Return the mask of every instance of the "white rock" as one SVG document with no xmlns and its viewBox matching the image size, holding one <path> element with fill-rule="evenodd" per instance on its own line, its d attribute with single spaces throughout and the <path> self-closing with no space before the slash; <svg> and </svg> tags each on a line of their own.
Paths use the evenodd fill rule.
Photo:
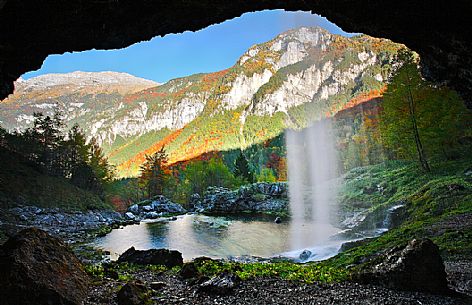
<svg viewBox="0 0 472 305">
<path fill-rule="evenodd" d="M 127 219 L 131 220 L 135 220 L 136 216 L 132 213 L 131 212 L 127 212 L 124 214 Z"/>
</svg>

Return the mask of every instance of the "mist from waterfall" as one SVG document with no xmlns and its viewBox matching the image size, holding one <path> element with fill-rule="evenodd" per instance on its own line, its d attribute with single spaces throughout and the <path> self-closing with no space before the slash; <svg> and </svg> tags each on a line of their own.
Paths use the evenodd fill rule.
<svg viewBox="0 0 472 305">
<path fill-rule="evenodd" d="M 327 241 L 329 237 L 338 230 L 331 224 L 336 207 L 336 190 L 337 158 L 332 123 L 328 120 L 322 120 L 301 131 L 287 130 L 286 135 L 290 207 L 291 215 L 291 249 L 296 250 L 311 248 L 318 246 Z"/>
</svg>

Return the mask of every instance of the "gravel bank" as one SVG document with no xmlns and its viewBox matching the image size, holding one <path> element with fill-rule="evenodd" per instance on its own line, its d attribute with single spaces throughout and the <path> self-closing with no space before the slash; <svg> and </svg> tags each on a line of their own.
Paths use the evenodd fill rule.
<svg viewBox="0 0 472 305">
<path fill-rule="evenodd" d="M 454 290 L 468 295 L 472 297 L 472 261 L 464 260 L 459 260 L 455 261 L 445 261 L 445 268 L 448 275 L 448 280 L 450 288 L 454 289 Z"/>
<path fill-rule="evenodd" d="M 32 206 L 23 206 L 25 207 L 4 208 L 0 208 L 0 230 L 5 233 L 4 238 L 11 236 L 24 228 L 33 227 L 39 228 L 54 236 L 59 237 L 69 243 L 86 240 L 88 233 L 104 227 L 118 226 L 129 223 L 123 219 L 121 214 L 110 210 L 92 211 L 67 211 L 57 208 L 40 208 Z"/>
<path fill-rule="evenodd" d="M 352 283 L 320 284 L 305 284 L 277 279 L 255 279 L 244 281 L 231 293 L 225 296 L 213 295 L 197 291 L 198 286 L 189 284 L 176 275 L 166 273 L 162 274 L 143 271 L 135 275 L 137 279 L 147 283 L 158 281 L 166 283 L 165 287 L 155 292 L 152 299 L 154 304 L 244 304 L 252 305 L 259 304 L 319 304 L 326 305 L 330 304 L 395 305 L 472 305 L 472 299 L 457 297 L 438 296 L 421 293 L 398 291 L 367 285 Z M 116 304 L 116 292 L 123 283 L 112 281 L 103 282 L 90 289 L 90 293 L 85 303 L 86 305 L 99 304 Z"/>
</svg>

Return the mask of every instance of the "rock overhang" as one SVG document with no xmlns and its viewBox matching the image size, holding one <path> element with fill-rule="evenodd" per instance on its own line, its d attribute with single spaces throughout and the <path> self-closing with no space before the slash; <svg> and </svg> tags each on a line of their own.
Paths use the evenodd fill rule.
<svg viewBox="0 0 472 305">
<path fill-rule="evenodd" d="M 270 9 L 300 10 L 309 11 L 326 17 L 349 32 L 359 32 L 378 37 L 388 38 L 394 41 L 403 43 L 421 54 L 424 75 L 432 81 L 448 84 L 461 94 L 470 109 L 472 105 L 472 34 L 470 30 L 469 17 L 472 12 L 472 4 L 466 0 L 459 0 L 452 2 L 443 0 L 429 1 L 389 0 L 384 1 L 312 0 L 313 1 L 291 0 L 225 1 L 221 0 L 207 1 L 176 0 L 171 2 L 142 0 L 129 1 L 125 0 L 72 0 L 66 1 L 48 0 L 40 1 L 26 0 L 22 1 L 2 0 L 0 4 L 0 76 L 0 99 L 4 98 L 14 90 L 13 83 L 19 76 L 28 71 L 38 69 L 49 54 L 59 54 L 71 51 L 81 51 L 91 49 L 112 49 L 125 47 L 137 42 L 172 33 L 178 33 L 188 30 L 194 31 L 239 16 L 244 13 Z"/>
</svg>

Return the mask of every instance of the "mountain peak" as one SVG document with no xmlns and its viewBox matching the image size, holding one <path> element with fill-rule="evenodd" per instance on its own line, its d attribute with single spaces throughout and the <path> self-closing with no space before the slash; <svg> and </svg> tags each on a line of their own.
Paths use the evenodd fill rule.
<svg viewBox="0 0 472 305">
<path fill-rule="evenodd" d="M 85 87 L 94 86 L 101 86 L 136 85 L 147 87 L 152 87 L 160 85 L 153 81 L 133 76 L 127 73 L 106 71 L 102 72 L 90 72 L 76 71 L 69 73 L 58 73 L 46 74 L 25 80 L 20 78 L 17 82 L 19 86 L 24 86 L 24 90 L 43 88 L 49 88 L 57 86 L 72 85 Z"/>
<path fill-rule="evenodd" d="M 292 40 L 298 41 L 302 43 L 308 43 L 312 45 L 316 44 L 320 41 L 320 37 L 324 37 L 328 38 L 334 35 L 325 29 L 318 26 L 308 27 L 304 26 L 289 30 L 280 34 L 273 39 L 274 42 L 281 41 L 294 41 Z"/>
<path fill-rule="evenodd" d="M 329 31 L 319 26 L 299 26 L 301 27 L 294 28 L 281 33 L 277 36 L 299 35 L 303 35 L 307 33 L 312 33 L 327 34 L 331 34 Z"/>
</svg>

